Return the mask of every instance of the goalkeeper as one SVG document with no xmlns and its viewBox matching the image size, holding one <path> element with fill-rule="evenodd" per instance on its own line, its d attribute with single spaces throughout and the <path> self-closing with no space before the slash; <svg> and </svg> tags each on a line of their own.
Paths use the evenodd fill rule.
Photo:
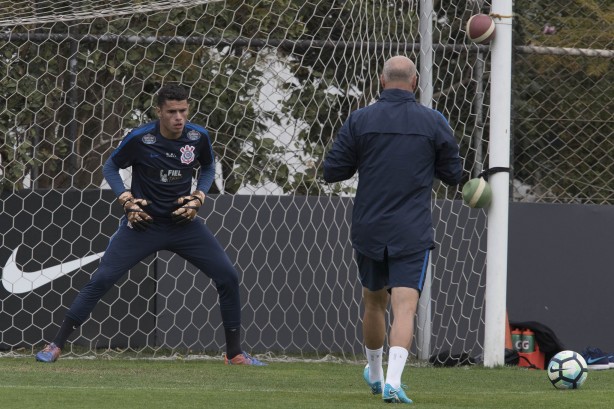
<svg viewBox="0 0 614 409">
<path fill-rule="evenodd" d="M 204 128 L 187 121 L 189 107 L 187 90 L 179 86 L 169 85 L 159 89 L 156 109 L 158 120 L 139 127 L 128 133 L 103 166 L 103 175 L 116 195 L 125 213 L 116 232 L 112 237 L 97 270 L 72 303 L 54 340 L 35 356 L 37 361 L 52 362 L 57 360 L 70 334 L 87 319 L 97 303 L 117 281 L 142 259 L 161 250 L 171 251 L 186 259 L 213 280 L 217 289 L 226 342 L 225 364 L 261 366 L 265 364 L 242 351 L 240 343 L 241 309 L 238 273 L 222 247 L 201 219 L 196 218 L 198 210 L 205 200 L 205 194 L 213 183 L 215 171 L 214 156 L 208 133 Z M 125 189 L 119 170 L 132 166 L 132 179 L 130 189 Z M 191 192 L 193 170 L 200 164 L 201 170 L 195 190 Z"/>
<path fill-rule="evenodd" d="M 431 206 L 431 195 L 435 176 L 450 186 L 461 182 L 462 166 L 458 145 L 446 120 L 439 112 L 422 106 L 416 101 L 414 93 L 417 79 L 415 64 L 405 56 L 395 56 L 385 62 L 380 80 L 383 90 L 378 101 L 372 105 L 353 112 L 338 133 L 335 141 L 324 162 L 324 178 L 328 183 L 349 179 L 358 171 L 358 184 L 353 209 L 351 235 L 363 291 L 363 336 L 368 364 L 363 375 L 373 394 L 380 394 L 386 402 L 411 403 L 402 387 L 401 378 L 413 336 L 414 318 L 424 281 L 430 251 L 434 245 Z M 385 315 L 389 301 L 392 307 L 393 319 L 389 335 L 388 367 L 385 378 L 382 365 L 383 347 L 386 334 Z"/>
</svg>

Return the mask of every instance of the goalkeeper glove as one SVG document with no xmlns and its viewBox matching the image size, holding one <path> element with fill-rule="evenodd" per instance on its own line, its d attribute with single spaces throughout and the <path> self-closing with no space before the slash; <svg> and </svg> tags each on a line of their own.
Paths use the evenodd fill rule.
<svg viewBox="0 0 614 409">
<path fill-rule="evenodd" d="M 128 220 L 130 227 L 138 231 L 145 231 L 154 220 L 141 208 L 148 205 L 147 200 L 135 198 L 130 195 L 126 197 L 120 197 L 119 199 Z"/>
<path fill-rule="evenodd" d="M 192 195 L 180 197 L 176 202 L 181 206 L 171 214 L 172 219 L 176 224 L 181 225 L 186 224 L 190 222 L 197 216 L 198 210 L 202 205 L 205 197 L 204 193 L 196 191 Z M 202 198 L 199 194 L 198 193 L 202 194 Z"/>
</svg>

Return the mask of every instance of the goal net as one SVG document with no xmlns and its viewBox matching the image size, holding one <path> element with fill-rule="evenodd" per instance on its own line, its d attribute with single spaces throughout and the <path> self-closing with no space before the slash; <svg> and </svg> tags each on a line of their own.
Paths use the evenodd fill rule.
<svg viewBox="0 0 614 409">
<path fill-rule="evenodd" d="M 12 1 L 0 10 L 0 97 L 1 165 L 0 264 L 3 269 L 0 308 L 0 350 L 34 352 L 53 338 L 70 303 L 92 274 L 123 213 L 102 177 L 101 167 L 129 129 L 155 119 L 151 104 L 160 84 L 179 83 L 190 88 L 191 120 L 210 129 L 216 157 L 217 178 L 201 213 L 240 271 L 245 349 L 257 353 L 320 358 L 333 355 L 352 360 L 362 359 L 360 287 L 349 237 L 350 219 L 356 180 L 327 186 L 321 179 L 323 156 L 349 112 L 374 102 L 379 93 L 378 75 L 384 61 L 395 54 L 406 54 L 420 66 L 420 100 L 445 114 L 460 145 L 468 179 L 480 173 L 487 165 L 489 48 L 469 43 L 463 29 L 470 15 L 488 11 L 488 1 L 435 2 L 412 0 L 393 2 L 376 0 L 180 1 L 107 1 Z M 66 354 L 125 352 L 158 354 L 217 353 L 225 348 L 215 289 L 204 275 L 175 254 L 161 252 L 142 261 L 102 299 L 87 322 L 68 341 Z M 437 247 L 433 254 L 427 315 L 418 320 L 422 342 L 415 342 L 411 353 L 425 357 L 441 353 L 479 355 L 482 351 L 485 272 L 485 211 L 463 207 L 458 189 L 437 184 L 432 194 Z M 121 173 L 130 184 L 130 170 Z"/>
</svg>

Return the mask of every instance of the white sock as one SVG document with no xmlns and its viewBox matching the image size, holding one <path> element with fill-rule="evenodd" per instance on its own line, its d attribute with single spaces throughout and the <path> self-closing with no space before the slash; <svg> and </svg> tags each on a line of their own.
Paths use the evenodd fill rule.
<svg viewBox="0 0 614 409">
<path fill-rule="evenodd" d="M 383 347 L 375 350 L 372 350 L 365 347 L 366 355 L 369 366 L 369 377 L 370 382 L 382 381 L 383 377 L 383 368 L 382 364 L 383 360 Z"/>
<path fill-rule="evenodd" d="M 401 384 L 401 376 L 403 372 L 408 355 L 408 350 L 404 348 L 395 346 L 390 348 L 389 352 L 388 361 L 387 373 L 386 378 L 386 384 L 390 384 L 393 388 L 398 389 Z"/>
</svg>

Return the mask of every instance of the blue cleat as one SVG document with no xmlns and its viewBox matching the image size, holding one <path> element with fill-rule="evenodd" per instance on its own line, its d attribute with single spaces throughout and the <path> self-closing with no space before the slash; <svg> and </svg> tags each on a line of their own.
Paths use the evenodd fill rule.
<svg viewBox="0 0 614 409">
<path fill-rule="evenodd" d="M 587 364 L 589 370 L 604 370 L 610 368 L 610 363 L 608 354 L 604 353 L 601 349 L 588 347 L 580 353 L 585 360 Z"/>
<path fill-rule="evenodd" d="M 225 354 L 224 360 L 226 365 L 240 365 L 263 366 L 267 366 L 267 364 L 258 360 L 247 353 L 243 352 L 229 360 Z"/>
<path fill-rule="evenodd" d="M 58 359 L 61 354 L 61 349 L 52 343 L 47 345 L 44 349 L 36 354 L 36 361 L 48 363 L 53 363 Z"/>
<path fill-rule="evenodd" d="M 379 381 L 372 382 L 370 381 L 369 370 L 369 365 L 367 364 L 364 369 L 363 374 L 364 379 L 370 388 L 373 395 L 381 395 L 382 393 L 382 388 L 383 380 Z"/>
<path fill-rule="evenodd" d="M 402 385 L 396 389 L 391 386 L 391 385 L 386 383 L 383 391 L 382 398 L 386 403 L 402 403 L 411 404 L 414 402 L 408 398 L 403 389 L 405 389 L 408 387 L 406 385 Z"/>
</svg>

